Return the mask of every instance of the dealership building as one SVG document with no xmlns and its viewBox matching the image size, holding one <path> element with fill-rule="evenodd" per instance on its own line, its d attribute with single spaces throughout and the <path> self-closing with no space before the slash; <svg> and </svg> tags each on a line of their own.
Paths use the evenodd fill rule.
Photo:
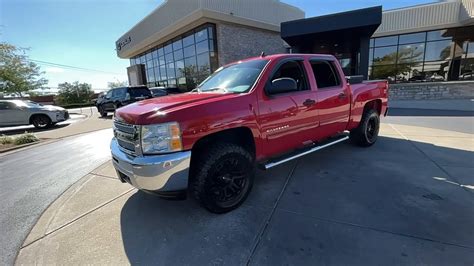
<svg viewBox="0 0 474 266">
<path fill-rule="evenodd" d="M 191 89 L 209 74 L 221 66 L 231 62 L 261 54 L 288 53 L 329 53 L 335 55 L 342 65 L 346 75 L 363 75 L 370 79 L 387 79 L 393 83 L 472 80 L 474 68 L 474 0 L 443 1 L 392 10 L 382 11 L 382 7 L 374 7 L 306 19 L 303 10 L 277 0 L 167 0 L 116 41 L 116 48 L 118 57 L 130 59 L 130 66 L 127 70 L 130 84 L 146 84 L 150 86 L 162 86 L 177 87 L 184 91 Z"/>
</svg>

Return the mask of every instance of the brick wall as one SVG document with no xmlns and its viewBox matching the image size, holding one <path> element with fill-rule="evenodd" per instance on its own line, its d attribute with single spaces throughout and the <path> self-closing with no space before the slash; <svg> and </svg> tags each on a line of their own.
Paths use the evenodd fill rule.
<svg viewBox="0 0 474 266">
<path fill-rule="evenodd" d="M 220 66 L 236 61 L 250 57 L 259 56 L 263 50 L 267 54 L 285 53 L 284 41 L 281 38 L 279 32 L 274 32 L 232 24 L 222 23 L 216 24 L 218 51 L 218 58 Z"/>
<path fill-rule="evenodd" d="M 428 100 L 451 99 L 467 99 L 474 98 L 474 81 L 460 81 L 458 82 L 436 82 L 418 83 L 396 84 L 391 84 L 389 88 L 389 98 L 395 100 Z"/>
</svg>

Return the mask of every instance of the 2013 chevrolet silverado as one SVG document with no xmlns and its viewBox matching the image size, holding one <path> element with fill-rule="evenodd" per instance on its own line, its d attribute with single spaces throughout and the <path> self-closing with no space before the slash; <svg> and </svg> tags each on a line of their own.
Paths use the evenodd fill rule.
<svg viewBox="0 0 474 266">
<path fill-rule="evenodd" d="M 384 81 L 362 81 L 361 77 L 345 77 L 339 63 L 333 56 L 312 54 L 279 54 L 252 58 L 232 63 L 217 70 L 191 92 L 141 101 L 116 110 L 114 125 L 114 137 L 111 143 L 113 163 L 121 181 L 126 182 L 143 191 L 164 196 L 173 196 L 184 191 L 190 191 L 200 204 L 212 212 L 221 213 L 237 208 L 247 197 L 252 187 L 256 165 L 267 169 L 309 153 L 348 139 L 361 146 L 370 146 L 376 142 L 379 130 L 380 116 L 386 114 L 387 106 L 388 83 Z"/>
</svg>

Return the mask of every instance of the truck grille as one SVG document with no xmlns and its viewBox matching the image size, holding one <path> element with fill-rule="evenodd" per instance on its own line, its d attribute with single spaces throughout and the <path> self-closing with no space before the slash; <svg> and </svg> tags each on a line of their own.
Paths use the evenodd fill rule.
<svg viewBox="0 0 474 266">
<path fill-rule="evenodd" d="M 113 131 L 114 131 L 114 135 L 121 149 L 125 152 L 132 155 L 137 155 L 137 147 L 139 147 L 139 130 L 138 126 L 128 124 L 114 120 Z"/>
</svg>

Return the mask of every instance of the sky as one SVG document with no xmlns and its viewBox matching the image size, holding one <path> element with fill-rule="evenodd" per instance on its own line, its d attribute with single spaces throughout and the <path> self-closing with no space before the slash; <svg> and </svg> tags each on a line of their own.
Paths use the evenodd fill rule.
<svg viewBox="0 0 474 266">
<path fill-rule="evenodd" d="M 30 59 L 35 60 L 44 72 L 44 77 L 49 80 L 48 86 L 56 88 L 59 83 L 76 81 L 90 83 L 94 90 L 106 89 L 108 81 L 127 81 L 126 68 L 129 64 L 129 60 L 117 58 L 115 48 L 115 41 L 122 35 L 158 6 L 163 0 L 0 0 L 0 41 L 9 43 L 24 48 L 29 48 L 28 53 Z M 306 17 L 310 17 L 374 6 L 382 5 L 384 10 L 410 6 L 432 2 L 432 0 L 286 0 L 281 1 L 300 8 L 306 12 Z M 58 66 L 53 64 L 65 65 Z"/>
</svg>

